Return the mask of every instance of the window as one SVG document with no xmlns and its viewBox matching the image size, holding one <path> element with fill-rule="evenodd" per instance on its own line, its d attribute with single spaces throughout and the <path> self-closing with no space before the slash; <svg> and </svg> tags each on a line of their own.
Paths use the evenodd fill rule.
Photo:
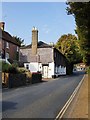
<svg viewBox="0 0 90 120">
<path fill-rule="evenodd" d="M 9 53 L 6 53 L 6 59 L 9 59 Z"/>
<path fill-rule="evenodd" d="M 9 48 L 9 44 L 10 43 L 6 42 L 6 48 Z"/>
<path fill-rule="evenodd" d="M 27 69 L 29 70 L 29 65 L 27 63 L 26 68 Z"/>
<path fill-rule="evenodd" d="M 17 45 L 17 52 L 19 52 L 19 47 Z"/>
</svg>

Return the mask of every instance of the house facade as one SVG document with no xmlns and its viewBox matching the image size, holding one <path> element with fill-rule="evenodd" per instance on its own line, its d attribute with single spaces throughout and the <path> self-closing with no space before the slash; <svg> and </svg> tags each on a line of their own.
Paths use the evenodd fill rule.
<svg viewBox="0 0 90 120">
<path fill-rule="evenodd" d="M 79 63 L 75 65 L 74 64 L 73 72 L 78 71 L 85 71 L 86 69 L 86 65 L 83 63 Z"/>
<path fill-rule="evenodd" d="M 32 72 L 40 72 L 42 73 L 42 77 L 45 78 L 50 78 L 61 75 L 66 75 L 66 60 L 65 56 L 60 53 L 53 45 L 49 45 L 41 41 L 38 42 L 38 30 L 35 28 L 33 28 L 32 31 L 32 44 L 28 45 L 24 47 L 20 48 L 20 61 L 24 63 L 25 68 L 26 68 Z"/>
<path fill-rule="evenodd" d="M 4 24 L 4 22 L 0 22 L 0 59 L 4 59 L 13 61 L 14 60 L 19 61 L 19 55 L 20 45 L 8 32 L 4 31 L 5 22 Z"/>
</svg>

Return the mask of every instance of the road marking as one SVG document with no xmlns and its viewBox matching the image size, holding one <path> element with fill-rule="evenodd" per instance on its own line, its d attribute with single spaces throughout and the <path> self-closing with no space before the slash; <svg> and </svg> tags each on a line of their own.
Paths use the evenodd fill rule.
<svg viewBox="0 0 90 120">
<path fill-rule="evenodd" d="M 60 119 L 62 118 L 67 109 L 74 98 L 80 87 L 85 77 L 85 74 L 82 79 L 79 83 L 78 85 L 70 97 L 61 110 L 56 117 L 55 120 Z"/>
</svg>

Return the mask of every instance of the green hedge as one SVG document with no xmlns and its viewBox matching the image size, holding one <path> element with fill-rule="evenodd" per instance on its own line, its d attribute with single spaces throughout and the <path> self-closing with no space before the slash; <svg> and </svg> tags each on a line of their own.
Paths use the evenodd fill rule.
<svg viewBox="0 0 90 120">
<path fill-rule="evenodd" d="M 9 74 L 9 88 L 12 88 L 21 86 L 25 86 L 26 84 L 26 74 Z"/>
<path fill-rule="evenodd" d="M 32 84 L 36 83 L 40 83 L 42 80 L 42 74 L 38 73 L 32 73 L 32 77 L 30 73 L 30 75 L 25 74 L 27 73 L 23 74 L 14 74 L 10 73 L 9 76 L 9 88 L 11 88 L 23 86 L 27 85 L 27 83 Z"/>
<path fill-rule="evenodd" d="M 23 68 L 24 69 L 17 67 L 17 64 L 12 64 L 12 65 L 5 62 L 1 62 L 3 63 L 1 64 L 2 68 L 1 67 L 2 71 L 2 72 L 11 73 L 17 74 L 18 73 L 25 73 L 27 71 L 25 70 L 27 69 Z"/>
<path fill-rule="evenodd" d="M 7 73 L 8 72 L 10 67 L 11 67 L 11 65 L 7 63 L 2 61 L 2 72 L 6 72 Z"/>
<path fill-rule="evenodd" d="M 32 73 L 32 82 L 31 80 L 32 84 L 41 82 L 42 80 L 42 74 L 40 73 Z"/>
<path fill-rule="evenodd" d="M 88 66 L 86 70 L 86 73 L 90 74 L 90 66 Z"/>
</svg>

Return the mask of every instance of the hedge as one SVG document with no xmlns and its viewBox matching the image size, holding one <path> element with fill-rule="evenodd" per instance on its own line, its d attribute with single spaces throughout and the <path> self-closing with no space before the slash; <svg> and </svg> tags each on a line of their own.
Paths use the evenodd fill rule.
<svg viewBox="0 0 90 120">
<path fill-rule="evenodd" d="M 9 88 L 12 88 L 21 86 L 25 86 L 26 84 L 26 74 L 9 74 Z"/>
<path fill-rule="evenodd" d="M 41 82 L 42 80 L 42 74 L 40 73 L 32 73 L 32 82 L 31 80 L 32 84 Z"/>
</svg>

